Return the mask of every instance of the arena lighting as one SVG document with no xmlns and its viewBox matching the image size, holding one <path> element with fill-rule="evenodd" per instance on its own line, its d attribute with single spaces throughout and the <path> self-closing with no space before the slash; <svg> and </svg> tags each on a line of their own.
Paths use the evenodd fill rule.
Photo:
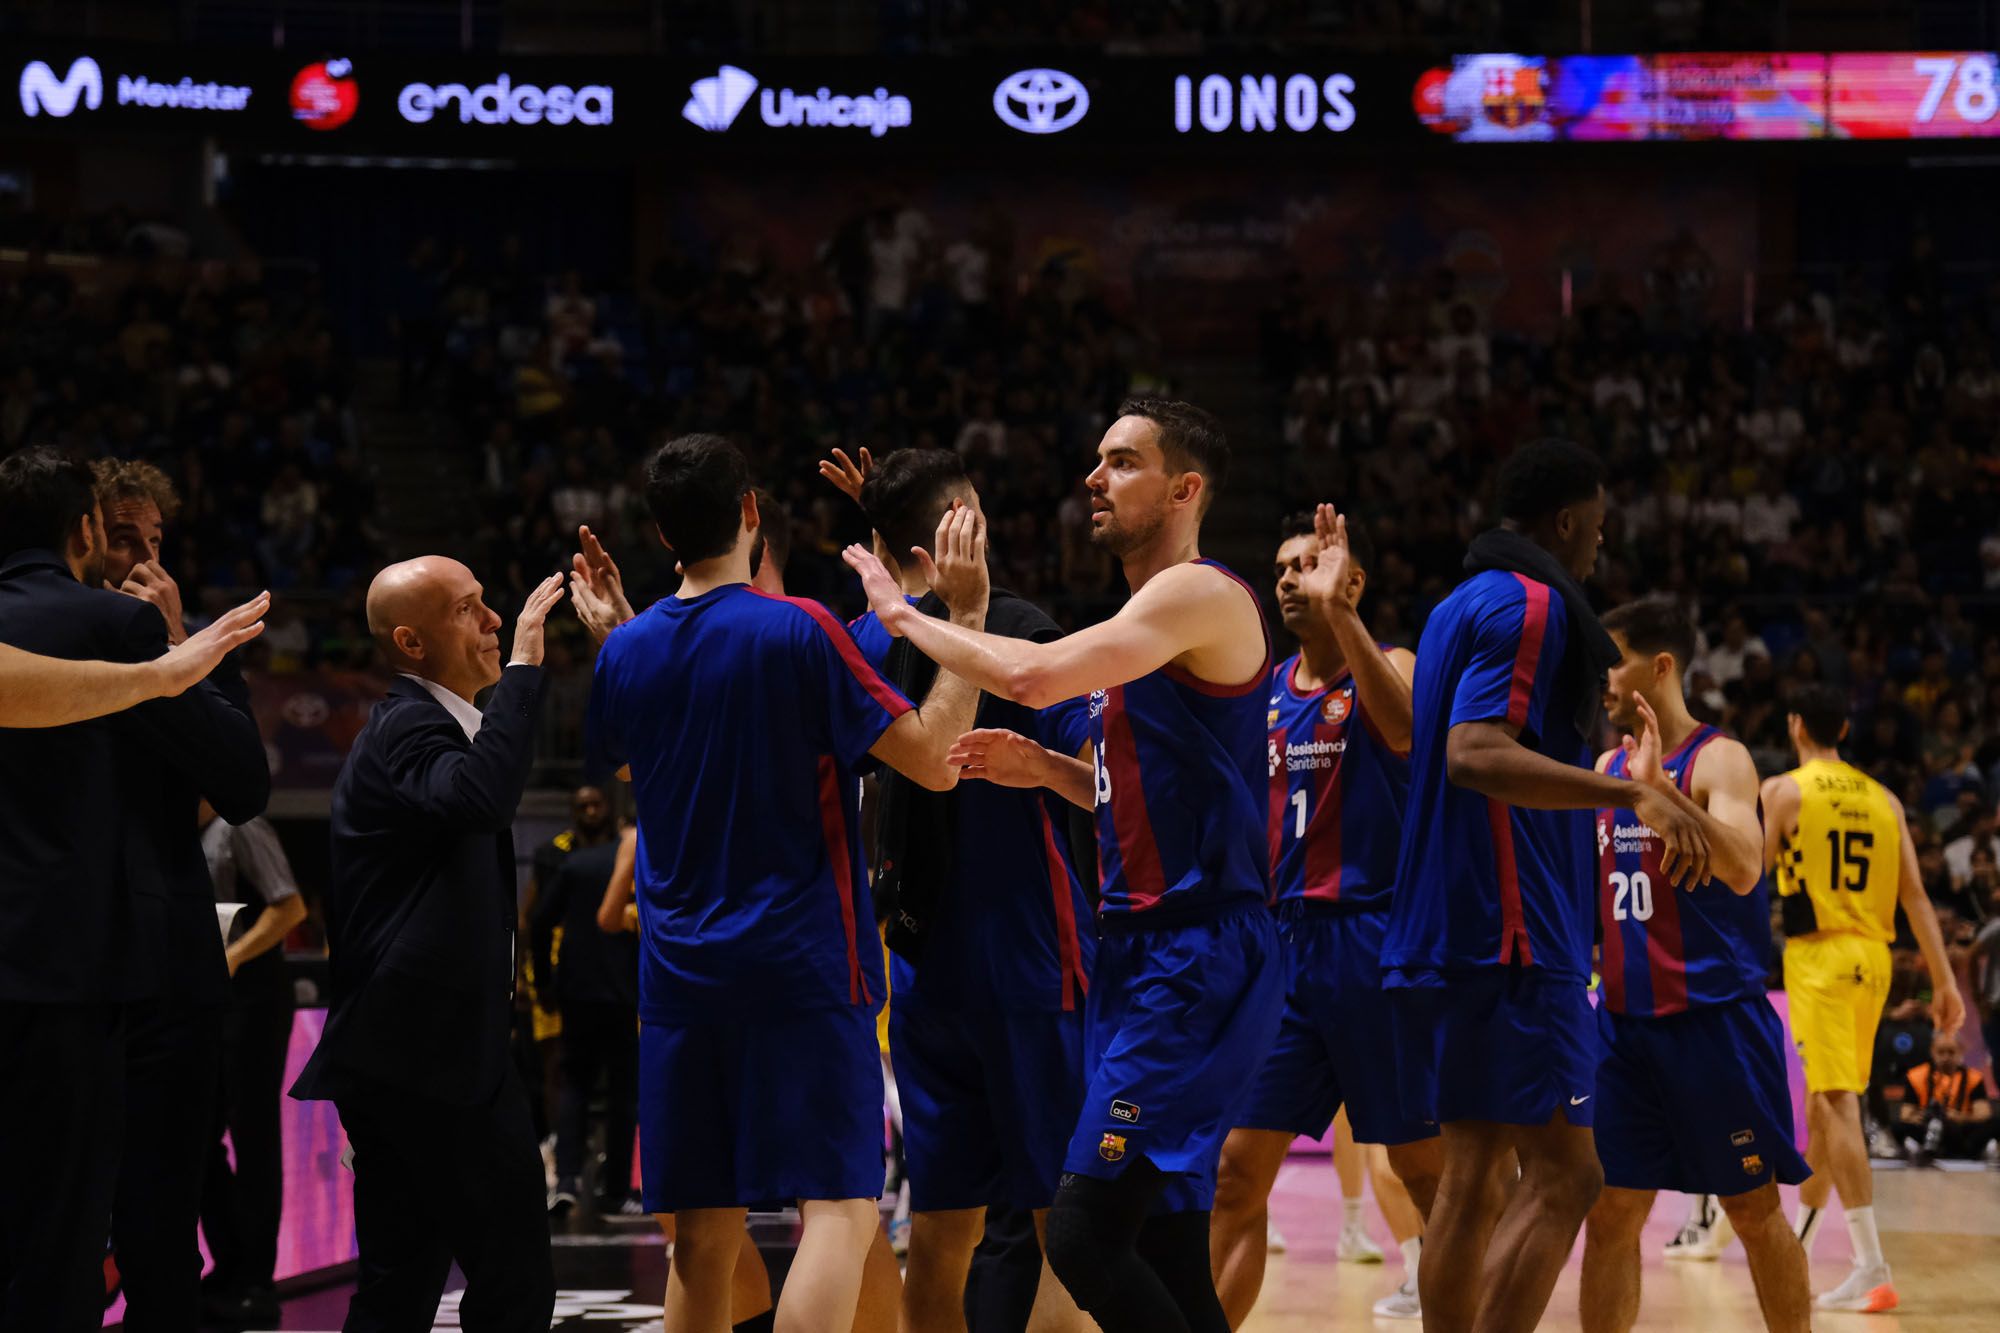
<svg viewBox="0 0 2000 1333">
<path fill-rule="evenodd" d="M 514 84 L 510 75 L 502 73 L 492 82 L 471 88 L 459 83 L 433 85 L 416 81 L 405 86 L 397 98 L 397 109 L 404 120 L 418 124 L 430 122 L 435 115 L 456 105 L 459 122 L 489 125 L 532 124 L 566 125 L 573 122 L 594 126 L 609 126 L 613 120 L 613 89 L 605 84 L 590 84 L 579 87 L 557 84 L 545 88 L 532 84 Z"/>
</svg>

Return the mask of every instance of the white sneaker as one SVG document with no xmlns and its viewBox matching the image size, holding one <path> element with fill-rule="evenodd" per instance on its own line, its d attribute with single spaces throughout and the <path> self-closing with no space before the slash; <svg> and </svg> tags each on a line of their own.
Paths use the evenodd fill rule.
<svg viewBox="0 0 2000 1333">
<path fill-rule="evenodd" d="M 1711 1262 L 1716 1261 L 1734 1238 L 1733 1227 L 1726 1215 L 1718 1210 L 1712 1223 L 1706 1227 L 1691 1223 L 1683 1228 L 1664 1248 L 1664 1257 L 1669 1260 Z"/>
<path fill-rule="evenodd" d="M 1276 1228 L 1275 1223 L 1267 1219 L 1267 1253 L 1285 1253 L 1287 1246 L 1285 1236 Z"/>
<path fill-rule="evenodd" d="M 1345 1225 L 1339 1239 L 1337 1257 L 1340 1262 L 1367 1264 L 1381 1264 L 1384 1260 L 1384 1252 L 1367 1234 L 1363 1226 L 1358 1222 Z"/>
<path fill-rule="evenodd" d="M 1817 1297 L 1815 1301 L 1816 1309 L 1879 1313 L 1895 1309 L 1900 1299 L 1894 1288 L 1890 1269 L 1885 1263 L 1866 1268 L 1856 1267 L 1838 1287 Z"/>
<path fill-rule="evenodd" d="M 1416 1274 L 1410 1273 L 1396 1290 L 1375 1302 L 1372 1312 L 1379 1317 L 1397 1319 L 1421 1319 L 1420 1301 Z"/>
</svg>

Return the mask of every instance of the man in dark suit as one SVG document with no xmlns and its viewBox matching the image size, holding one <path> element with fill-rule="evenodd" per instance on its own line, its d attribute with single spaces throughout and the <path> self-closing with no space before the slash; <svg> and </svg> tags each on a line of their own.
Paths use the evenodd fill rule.
<svg viewBox="0 0 2000 1333">
<path fill-rule="evenodd" d="M 162 984 L 158 994 L 136 1002 L 127 1013 L 126 1133 L 112 1216 L 112 1239 L 127 1301 L 127 1333 L 194 1333 L 200 1323 L 201 1259 L 196 1240 L 201 1190 L 220 1079 L 223 1027 L 232 994 L 196 812 L 204 798 L 227 823 L 242 824 L 262 813 L 271 787 L 266 753 L 250 707 L 249 690 L 232 662 L 224 662 L 182 710 L 200 716 L 193 743 L 160 747 L 124 770 L 128 863 L 142 904 L 154 905 Z M 177 590 L 159 563 L 162 517 L 178 508 L 171 482 L 152 465 L 130 462 L 96 467 L 96 495 L 106 522 L 105 584 L 147 607 L 146 627 L 158 650 L 186 638 Z"/>
<path fill-rule="evenodd" d="M 332 1001 L 325 1033 L 291 1095 L 334 1101 L 353 1149 L 359 1270 L 345 1333 L 428 1328 L 454 1259 L 467 1276 L 460 1323 L 476 1333 L 546 1333 L 555 1299 L 542 1169 L 526 1093 L 508 1057 L 516 911 L 511 823 L 528 777 L 540 700 L 544 617 L 562 595 L 561 577 L 551 577 L 530 595 L 516 626 L 511 663 L 503 673 L 495 616 L 470 570 L 452 559 L 426 557 L 385 569 L 368 589 L 370 631 L 399 677 L 356 739 L 334 789 L 327 914 Z M 482 713 L 471 700 L 498 683 Z"/>
<path fill-rule="evenodd" d="M 210 684 L 185 681 L 191 691 L 96 720 L 32 731 L 0 731 L 0 1068 L 7 1069 L 9 1090 L 0 1100 L 0 1141 L 15 1146 L 0 1209 L 0 1329 L 55 1333 L 97 1328 L 101 1321 L 103 1248 L 124 1125 L 127 1006 L 159 995 L 167 921 L 160 876 L 134 793 L 157 782 L 162 765 L 203 767 L 226 742 L 214 733 L 229 706 Z M 88 467 L 54 450 L 35 447 L 0 462 L 0 642 L 51 657 L 148 664 L 164 686 L 192 661 L 206 672 L 261 610 L 262 599 L 192 659 L 166 651 L 165 625 L 155 608 L 103 589 L 105 530 Z M 262 785 L 219 793 L 232 813 L 263 805 Z M 212 907 L 208 916 L 209 942 L 219 948 Z"/>
</svg>

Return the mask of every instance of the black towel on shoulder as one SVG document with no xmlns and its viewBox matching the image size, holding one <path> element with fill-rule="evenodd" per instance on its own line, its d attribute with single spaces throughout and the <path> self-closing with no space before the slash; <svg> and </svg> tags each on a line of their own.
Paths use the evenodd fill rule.
<svg viewBox="0 0 2000 1333">
<path fill-rule="evenodd" d="M 1601 706 L 1608 670 L 1621 659 L 1618 648 L 1597 617 L 1583 589 L 1551 553 L 1521 533 L 1497 527 L 1474 538 L 1463 563 L 1468 574 L 1497 570 L 1521 574 L 1553 587 L 1563 599 L 1571 631 L 1564 669 L 1579 672 L 1579 700 L 1575 722 L 1578 733 L 1589 739 Z"/>
</svg>

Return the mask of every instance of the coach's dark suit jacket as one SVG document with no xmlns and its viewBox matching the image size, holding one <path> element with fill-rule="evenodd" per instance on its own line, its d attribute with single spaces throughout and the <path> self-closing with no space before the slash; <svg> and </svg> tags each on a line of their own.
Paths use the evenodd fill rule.
<svg viewBox="0 0 2000 1333">
<path fill-rule="evenodd" d="M 207 873 L 194 820 L 198 797 L 206 795 L 224 819 L 239 823 L 263 812 L 271 780 L 240 678 L 229 667 L 178 697 L 152 701 L 113 716 L 53 729 L 0 730 L 0 1001 L 69 1004 L 129 1000 L 161 994 L 226 1000 L 228 980 Z M 157 608 L 123 594 L 81 586 L 54 551 L 25 550 L 0 560 L 0 643 L 69 659 L 148 660 L 167 650 L 165 624 Z M 239 696 L 233 703 L 216 684 L 225 681 Z"/>
<path fill-rule="evenodd" d="M 337 780 L 331 806 L 332 846 L 327 906 L 331 979 L 330 1012 L 321 1042 L 290 1093 L 299 1099 L 332 1099 L 399 1089 L 460 1106 L 481 1106 L 496 1094 L 507 1066 L 514 964 L 513 930 L 516 911 L 511 824 L 529 773 L 543 678 L 539 667 L 509 665 L 487 703 L 478 736 L 469 743 L 457 720 L 416 681 L 399 677 L 372 711 Z"/>
</svg>

